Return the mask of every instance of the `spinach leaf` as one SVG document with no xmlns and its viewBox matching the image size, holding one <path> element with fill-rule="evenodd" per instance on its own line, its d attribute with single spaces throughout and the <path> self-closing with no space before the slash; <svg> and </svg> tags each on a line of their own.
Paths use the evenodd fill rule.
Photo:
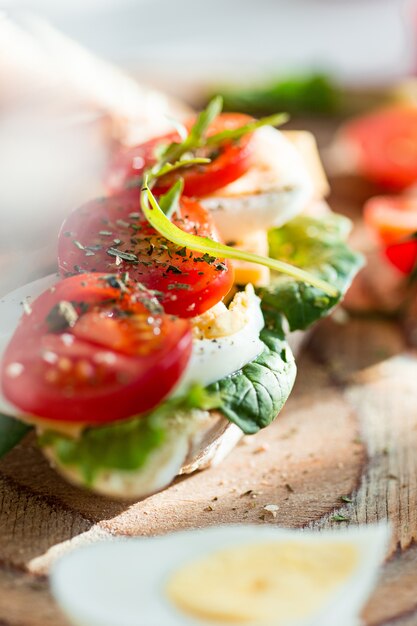
<svg viewBox="0 0 417 626">
<path fill-rule="evenodd" d="M 260 336 L 265 345 L 263 352 L 253 361 L 244 366 L 240 371 L 209 386 L 207 392 L 219 394 L 221 402 L 219 409 L 229 420 L 239 426 L 245 434 L 252 434 L 267 426 L 273 421 L 284 405 L 290 393 L 294 383 L 296 374 L 296 367 L 293 355 L 285 339 L 282 331 L 276 323 L 274 329 L 264 329 Z"/>
<path fill-rule="evenodd" d="M 12 449 L 25 435 L 32 427 L 12 417 L 0 413 L 0 458 Z"/>
<path fill-rule="evenodd" d="M 257 290 L 262 300 L 262 306 L 267 325 L 276 312 L 283 314 L 288 322 L 290 330 L 305 329 L 320 318 L 327 314 L 339 302 L 350 285 L 353 278 L 363 264 L 363 256 L 349 248 L 345 241 L 350 229 L 350 221 L 339 215 L 332 214 L 328 216 L 317 219 L 301 215 L 280 228 L 272 229 L 269 233 L 270 256 L 288 262 L 306 270 L 336 287 L 340 293 L 335 297 L 329 296 L 317 288 L 278 274 L 272 274 L 270 284 Z"/>
</svg>

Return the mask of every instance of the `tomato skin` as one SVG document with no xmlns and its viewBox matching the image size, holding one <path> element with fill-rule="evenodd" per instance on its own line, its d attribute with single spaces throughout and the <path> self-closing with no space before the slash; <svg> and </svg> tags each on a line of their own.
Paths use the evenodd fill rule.
<svg viewBox="0 0 417 626">
<path fill-rule="evenodd" d="M 417 241 L 415 238 L 409 240 L 389 245 L 385 250 L 385 255 L 392 265 L 398 269 L 402 274 L 410 275 L 417 266 Z"/>
<path fill-rule="evenodd" d="M 218 149 L 219 155 L 208 164 L 187 169 L 180 173 L 184 180 L 184 195 L 194 197 L 203 197 L 209 195 L 233 182 L 245 174 L 250 169 L 252 153 L 252 135 L 248 134 L 235 143 L 226 143 Z M 237 129 L 254 119 L 246 115 L 234 113 L 224 113 L 214 120 L 209 129 L 207 135 L 209 136 L 227 129 Z M 168 188 L 174 183 L 177 176 L 168 175 L 160 180 L 159 189 L 164 190 Z M 193 125 L 189 122 L 188 126 Z"/>
<path fill-rule="evenodd" d="M 410 236 L 417 231 L 417 197 L 411 196 L 390 196 L 376 196 L 368 200 L 364 207 L 364 220 L 378 235 L 384 244 L 389 245 L 395 243 Z"/>
<path fill-rule="evenodd" d="M 341 131 L 341 139 L 353 153 L 357 160 L 358 172 L 371 181 L 389 190 L 399 191 L 417 182 L 417 107 L 403 105 L 395 105 L 360 117 L 345 124 Z"/>
<path fill-rule="evenodd" d="M 233 269 L 230 262 L 217 259 L 206 262 L 201 254 L 176 246 L 158 234 L 149 224 L 141 211 L 138 189 L 130 189 L 120 194 L 88 203 L 72 213 L 62 227 L 59 237 L 58 252 L 59 266 L 62 276 L 77 272 L 128 272 L 131 279 L 159 292 L 157 296 L 166 312 L 183 317 L 191 317 L 201 314 L 219 302 L 229 291 L 233 283 Z M 197 202 L 182 197 L 179 216 L 173 216 L 172 221 L 185 231 L 216 239 L 216 232 L 210 216 Z M 111 256 L 108 251 L 110 247 L 136 256 L 137 262 Z M 114 240 L 121 242 L 115 245 Z"/>
<path fill-rule="evenodd" d="M 155 188 L 160 194 L 165 191 L 181 176 L 184 180 L 184 195 L 197 198 L 206 196 L 225 186 L 239 178 L 247 172 L 251 165 L 252 149 L 252 136 L 248 134 L 235 142 L 226 142 L 213 151 L 216 155 L 210 164 L 183 169 L 178 173 L 167 175 L 160 179 Z M 178 135 L 172 134 L 153 139 L 143 144 L 130 148 L 121 150 L 116 156 L 110 168 L 105 184 L 110 193 L 116 193 L 122 190 L 140 176 L 144 169 L 156 162 L 155 150 L 162 144 L 180 140 Z M 252 118 L 243 114 L 231 113 L 224 113 L 214 120 L 208 131 L 209 136 L 227 129 L 239 128 L 249 122 Z M 190 129 L 195 120 L 188 121 L 186 125 Z"/>
<path fill-rule="evenodd" d="M 384 255 L 388 261 L 402 273 L 408 275 L 415 269 L 417 261 L 417 241 L 415 237 L 417 230 L 417 196 L 375 196 L 367 201 L 364 207 L 364 220 L 376 233 L 384 245 Z"/>
<path fill-rule="evenodd" d="M 110 164 L 105 180 L 106 189 L 110 194 L 122 192 L 128 185 L 134 183 L 135 180 L 140 178 L 145 168 L 154 164 L 156 160 L 156 152 L 159 146 L 173 142 L 179 142 L 181 137 L 176 133 L 172 133 L 148 140 L 148 141 L 133 147 L 119 149 Z"/>
<path fill-rule="evenodd" d="M 192 338 L 191 328 L 187 321 L 155 313 L 152 298 L 147 304 L 144 295 L 150 295 L 130 283 L 121 289 L 109 286 L 107 274 L 73 276 L 60 282 L 52 289 L 45 292 L 32 303 L 32 313 L 24 315 L 5 353 L 2 364 L 1 379 L 4 396 L 25 413 L 51 420 L 96 425 L 128 418 L 151 410 L 169 393 L 179 379 L 191 356 Z M 72 303 L 79 316 L 72 325 L 54 332 L 50 314 L 61 302 Z M 100 315 L 105 322 L 113 321 L 114 334 L 108 333 L 108 324 L 100 329 Z M 132 333 L 129 324 L 137 324 L 141 327 L 139 334 Z"/>
</svg>

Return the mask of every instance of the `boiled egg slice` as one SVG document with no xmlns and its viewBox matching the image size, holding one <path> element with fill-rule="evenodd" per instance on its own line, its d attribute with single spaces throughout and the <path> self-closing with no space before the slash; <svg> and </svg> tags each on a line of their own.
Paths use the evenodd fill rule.
<svg viewBox="0 0 417 626">
<path fill-rule="evenodd" d="M 255 131 L 253 139 L 254 152 L 252 165 L 246 174 L 230 184 L 201 200 L 201 204 L 211 212 L 217 228 L 225 242 L 240 240 L 256 230 L 264 230 L 284 224 L 303 210 L 314 197 L 314 183 L 301 155 L 283 133 L 271 127 L 264 127 Z"/>
<path fill-rule="evenodd" d="M 236 293 L 229 307 L 220 302 L 203 314 L 191 320 L 193 327 L 193 344 L 191 357 L 177 389 L 176 394 L 184 392 L 191 384 L 196 383 L 206 386 L 238 371 L 245 365 L 256 358 L 262 352 L 264 345 L 259 337 L 260 332 L 264 326 L 264 321 L 260 306 L 260 300 L 255 294 L 253 287 L 250 283 L 244 291 Z"/>
<path fill-rule="evenodd" d="M 103 542 L 76 550 L 54 565 L 51 581 L 53 594 L 71 623 L 80 626 L 222 626 L 228 624 L 255 626 L 353 626 L 358 623 L 358 615 L 376 582 L 379 567 L 384 559 L 389 534 L 387 525 L 382 525 L 321 532 L 285 530 L 270 526 L 228 526 L 181 532 L 157 538 L 139 538 Z"/>
</svg>

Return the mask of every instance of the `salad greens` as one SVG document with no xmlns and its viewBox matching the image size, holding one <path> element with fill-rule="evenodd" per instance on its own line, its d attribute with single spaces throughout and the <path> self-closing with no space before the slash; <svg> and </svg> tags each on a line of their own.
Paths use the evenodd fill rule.
<svg viewBox="0 0 417 626">
<path fill-rule="evenodd" d="M 177 209 L 183 189 L 183 181 L 180 177 L 158 201 L 152 192 L 152 186 L 161 176 L 198 164 L 210 162 L 208 158 L 192 153 L 197 150 L 235 140 L 263 125 L 279 125 L 288 119 L 284 113 L 248 123 L 244 127 L 207 136 L 207 129 L 223 108 L 222 98 L 216 97 L 200 114 L 190 132 L 181 134 L 183 140 L 160 147 L 157 162 L 145 174 L 140 194 L 142 209 L 150 224 L 163 236 L 183 249 L 187 248 L 206 254 L 211 258 L 220 257 L 247 261 L 264 265 L 273 271 L 270 285 L 258 289 L 266 324 L 260 335 L 264 348 L 260 355 L 241 369 L 204 389 L 198 386 L 193 387 L 183 396 L 166 400 L 150 413 L 108 425 L 88 428 L 76 439 L 54 431 L 46 431 L 39 438 L 40 445 L 53 450 L 60 463 L 78 468 L 87 484 L 92 484 L 97 472 L 105 470 L 133 471 L 143 467 L 153 452 L 166 442 L 176 425 L 194 410 L 216 409 L 248 435 L 272 423 L 285 403 L 295 381 L 296 365 L 282 328 L 286 323 L 291 330 L 304 329 L 330 311 L 342 297 L 363 262 L 362 256 L 352 251 L 346 243 L 351 224 L 346 218 L 332 214 L 317 219 L 306 216 L 297 217 L 282 227 L 269 231 L 269 257 L 263 257 L 221 244 L 208 238 L 186 233 L 171 222 L 170 218 Z M 322 76 L 310 81 L 288 81 L 274 92 L 274 97 L 280 96 L 287 106 L 296 101 L 303 89 L 311 95 L 312 101 L 324 109 L 334 103 L 334 94 L 331 87 Z M 0 413 L 0 457 L 13 447 L 31 427 Z"/>
<path fill-rule="evenodd" d="M 219 411 L 225 415 L 229 420 L 239 426 L 245 434 L 253 434 L 267 426 L 275 419 L 287 400 L 292 389 L 296 375 L 296 367 L 294 357 L 284 337 L 284 332 L 275 330 L 264 329 L 261 333 L 260 337 L 264 344 L 264 350 L 255 360 L 247 364 L 238 372 L 220 380 L 208 387 L 207 391 L 218 393 L 221 400 Z"/>
<path fill-rule="evenodd" d="M 214 146 L 226 141 L 235 141 L 247 134 L 251 133 L 260 128 L 266 125 L 275 127 L 280 126 L 287 122 L 290 116 L 286 113 L 278 113 L 259 119 L 255 119 L 250 121 L 246 124 L 238 128 L 232 129 L 226 129 L 218 133 L 206 137 L 205 141 L 205 145 L 210 146 Z"/>
<path fill-rule="evenodd" d="M 272 229 L 268 236 L 271 256 L 286 260 L 306 269 L 316 276 L 335 286 L 337 290 L 337 296 L 326 293 L 315 286 L 275 274 L 271 278 L 270 284 L 257 290 L 262 302 L 262 308 L 267 321 L 276 313 L 282 313 L 287 319 L 290 330 L 305 329 L 320 318 L 327 314 L 340 300 L 350 285 L 353 278 L 364 262 L 362 255 L 350 249 L 345 241 L 350 230 L 350 221 L 342 216 L 333 214 L 318 219 L 306 216 L 299 216 L 280 228 Z"/>
<path fill-rule="evenodd" d="M 27 433 L 32 427 L 12 417 L 0 413 L 0 458 L 12 449 Z"/>
<path fill-rule="evenodd" d="M 236 141 L 245 135 L 263 126 L 279 126 L 289 120 L 287 114 L 283 113 L 274 114 L 260 119 L 251 121 L 242 127 L 226 130 L 207 136 L 208 128 L 223 109 L 223 100 L 221 96 L 216 96 L 209 102 L 207 106 L 197 117 L 196 121 L 188 133 L 184 127 L 184 139 L 180 142 L 173 142 L 163 147 L 159 152 L 157 161 L 148 172 L 148 181 L 152 182 L 152 178 L 162 176 L 175 166 L 175 170 L 193 164 L 194 159 L 187 156 L 194 151 L 207 147 L 213 148 L 227 141 Z M 165 170 L 167 164 L 169 168 Z"/>
<path fill-rule="evenodd" d="M 59 461 L 64 465 L 74 466 L 78 468 L 82 474 L 86 484 L 92 484 L 96 473 L 101 470 L 112 470 L 131 471 L 139 469 L 144 466 L 150 455 L 165 442 L 169 430 L 172 425 L 169 418 L 194 409 L 210 410 L 219 406 L 219 399 L 216 394 L 207 392 L 199 386 L 193 386 L 185 396 L 167 400 L 147 415 L 133 418 L 127 421 L 116 422 L 108 425 L 88 428 L 76 439 L 54 431 L 47 431 L 39 437 L 39 444 L 43 447 L 48 447 L 53 449 Z"/>
<path fill-rule="evenodd" d="M 151 418 L 142 417 L 124 422 L 103 426 L 88 428 L 82 433 L 79 439 L 75 439 L 55 431 L 48 431 L 39 437 L 39 444 L 43 447 L 53 448 L 57 458 L 63 465 L 76 466 L 80 471 L 86 484 L 91 485 L 98 470 L 103 469 L 136 470 L 143 466 L 151 453 L 162 444 L 165 438 L 165 431 L 160 424 Z"/>
<path fill-rule="evenodd" d="M 184 183 L 183 179 L 181 177 L 168 191 L 159 198 L 159 203 L 161 209 L 169 219 L 178 210 L 179 206 L 179 201 L 183 191 Z"/>
<path fill-rule="evenodd" d="M 223 90 L 223 94 L 225 110 L 232 111 L 239 111 L 254 115 L 264 115 L 271 111 L 282 109 L 297 114 L 301 113 L 316 114 L 334 114 L 340 112 L 343 102 L 341 89 L 327 76 L 321 72 L 308 75 L 295 75 L 275 81 L 260 87 L 239 88 Z"/>
<path fill-rule="evenodd" d="M 166 401 L 150 414 L 124 422 L 86 429 L 78 441 L 49 430 L 40 439 L 41 445 L 52 446 L 62 463 L 79 467 L 88 483 L 99 469 L 138 469 L 143 466 L 151 453 L 164 442 L 166 435 L 165 420 L 174 412 L 185 412 L 194 408 L 203 409 L 216 408 L 248 434 L 256 432 L 273 421 L 287 400 L 294 382 L 296 371 L 294 359 L 284 336 L 283 319 L 287 320 L 290 330 L 305 329 L 332 309 L 346 291 L 353 277 L 363 263 L 362 256 L 349 248 L 345 242 L 350 230 L 350 221 L 342 216 L 331 214 L 319 219 L 306 216 L 297 217 L 281 228 L 272 229 L 268 234 L 271 257 L 287 260 L 336 286 L 337 291 L 329 295 L 319 288 L 287 276 L 273 275 L 270 286 L 257 289 L 261 298 L 266 327 L 260 335 L 265 347 L 261 355 L 238 372 L 211 385 L 205 390 L 196 387 L 183 397 Z M 12 418 L 0 415 L 0 457 L 13 447 L 24 435 L 30 427 Z M 182 183 L 178 183 L 176 189 L 167 193 L 173 197 L 172 206 L 177 202 Z"/>
<path fill-rule="evenodd" d="M 265 257 L 241 250 L 220 243 L 206 237 L 191 234 L 185 232 L 170 221 L 159 205 L 148 184 L 145 180 L 141 193 L 143 211 L 150 224 L 165 238 L 181 247 L 186 247 L 192 250 L 208 254 L 213 256 L 252 262 L 263 265 L 278 272 L 286 274 L 292 278 L 309 284 L 323 291 L 330 297 L 337 297 L 338 293 L 336 288 L 324 280 L 300 268 L 278 259 Z"/>
<path fill-rule="evenodd" d="M 170 432 L 176 428 L 176 420 L 181 419 L 181 414 L 187 421 L 193 409 L 207 410 L 216 409 L 241 428 L 244 433 L 253 434 L 273 421 L 284 405 L 291 391 L 295 379 L 296 369 L 294 358 L 281 330 L 262 330 L 261 337 L 265 348 L 257 358 L 237 372 L 211 385 L 205 389 L 195 385 L 183 396 L 167 400 L 147 415 L 104 426 L 87 428 L 77 440 L 50 430 L 39 437 L 40 446 L 53 448 L 58 459 L 63 465 L 74 466 L 81 472 L 86 484 L 91 486 L 98 471 L 105 470 L 134 471 L 143 467 L 152 453 L 167 441 Z"/>
<path fill-rule="evenodd" d="M 361 85 L 357 87 L 344 87 L 323 71 L 303 74 L 297 74 L 280 77 L 262 84 L 258 83 L 246 86 L 224 87 L 216 91 L 222 93 L 225 111 L 240 112 L 256 116 L 267 115 L 274 111 L 283 110 L 295 115 L 322 116 L 349 116 L 356 115 L 395 101 L 396 97 L 395 89 L 378 86 L 365 87 Z"/>
<path fill-rule="evenodd" d="M 165 238 L 181 247 L 185 247 L 195 251 L 221 257 L 251 262 L 260 264 L 304 282 L 324 291 L 330 297 L 337 297 L 337 291 L 332 285 L 302 269 L 276 259 L 269 258 L 247 252 L 219 243 L 208 238 L 186 233 L 171 222 L 169 217 L 176 209 L 178 203 L 181 187 L 181 183 L 177 181 L 165 195 L 162 208 L 152 192 L 152 187 L 161 174 L 195 164 L 195 158 L 181 159 L 191 151 L 203 147 L 217 145 L 225 141 L 235 140 L 261 126 L 282 124 L 288 119 L 286 114 L 278 114 L 259 120 L 252 121 L 242 127 L 236 129 L 223 131 L 207 137 L 207 132 L 210 125 L 221 112 L 223 105 L 222 97 L 217 96 L 211 100 L 206 108 L 199 114 L 195 123 L 181 143 L 174 142 L 167 145 L 159 154 L 156 163 L 144 173 L 144 179 L 140 194 L 141 208 L 150 225 Z"/>
</svg>

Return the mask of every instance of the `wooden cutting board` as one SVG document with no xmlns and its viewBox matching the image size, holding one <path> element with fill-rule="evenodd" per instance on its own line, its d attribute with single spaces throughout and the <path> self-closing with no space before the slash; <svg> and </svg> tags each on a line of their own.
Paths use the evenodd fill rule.
<svg viewBox="0 0 417 626">
<path fill-rule="evenodd" d="M 360 316 L 345 318 L 339 315 L 317 326 L 298 362 L 299 373 L 294 391 L 283 413 L 271 427 L 251 438 L 246 438 L 219 467 L 179 479 L 168 489 L 139 503 L 113 502 L 69 486 L 54 473 L 32 443 L 30 437 L 0 462 L 0 626 L 65 626 L 65 621 L 49 594 L 47 576 L 50 565 L 57 557 L 76 546 L 110 536 L 160 534 L 175 530 L 227 523 L 271 524 L 295 528 L 325 528 L 390 519 L 393 532 L 390 553 L 379 583 L 364 612 L 364 621 L 368 626 L 385 625 L 409 626 L 417 624 L 417 401 L 417 352 L 410 347 L 401 326 L 387 317 Z M 342 181 L 336 181 L 333 207 L 343 209 L 361 204 L 363 194 Z M 280 508 L 273 515 L 263 508 L 274 503 Z"/>
</svg>

